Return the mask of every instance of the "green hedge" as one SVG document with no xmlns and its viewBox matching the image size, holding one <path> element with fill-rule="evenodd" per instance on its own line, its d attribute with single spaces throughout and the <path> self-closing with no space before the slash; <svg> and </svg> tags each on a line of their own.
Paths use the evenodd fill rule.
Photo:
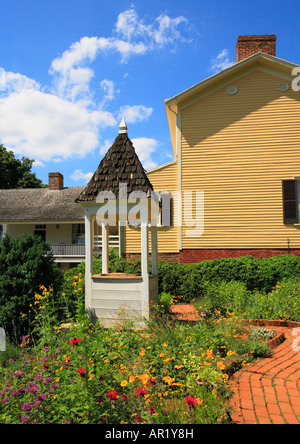
<svg viewBox="0 0 300 444">
<path fill-rule="evenodd" d="M 234 281 L 243 282 L 248 291 L 270 292 L 277 283 L 285 278 L 294 277 L 300 277 L 300 258 L 293 255 L 283 255 L 270 258 L 255 259 L 253 256 L 245 256 L 237 258 L 208 260 L 195 264 L 159 263 L 159 290 L 169 292 L 175 295 L 182 295 L 184 302 L 199 297 L 205 293 L 205 288 L 207 283 L 217 283 Z"/>
<path fill-rule="evenodd" d="M 277 283 L 285 278 L 296 277 L 300 277 L 300 258 L 293 255 L 283 255 L 270 258 L 265 258 L 257 259 L 251 256 L 245 256 L 237 258 L 207 260 L 196 264 L 182 264 L 159 261 L 158 265 L 159 275 L 159 292 L 170 293 L 175 296 L 182 296 L 182 301 L 189 301 L 195 298 L 203 296 L 208 283 L 217 283 L 234 281 L 243 282 L 248 292 L 249 291 L 270 292 Z M 110 272 L 116 272 L 137 273 L 141 271 L 141 261 L 132 259 L 128 260 L 118 258 L 112 250 L 110 256 Z M 101 270 L 101 259 L 94 260 L 94 266 L 97 270 Z M 80 271 L 84 273 L 84 266 L 80 265 Z M 74 269 L 67 273 L 74 273 Z"/>
</svg>

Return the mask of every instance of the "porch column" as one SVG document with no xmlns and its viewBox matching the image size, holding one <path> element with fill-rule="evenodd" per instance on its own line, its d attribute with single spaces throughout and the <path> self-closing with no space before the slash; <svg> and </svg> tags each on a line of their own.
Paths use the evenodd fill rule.
<svg viewBox="0 0 300 444">
<path fill-rule="evenodd" d="M 151 226 L 151 244 L 152 248 L 151 250 L 152 270 L 152 275 L 157 275 L 158 273 L 158 252 L 157 233 L 157 226 Z"/>
<path fill-rule="evenodd" d="M 92 231 L 92 220 L 91 215 L 88 208 L 85 208 L 85 308 L 91 308 L 91 278 L 93 270 L 93 264 Z"/>
<path fill-rule="evenodd" d="M 3 237 L 7 232 L 7 224 L 5 223 L 6 224 L 2 224 L 3 230 Z"/>
<path fill-rule="evenodd" d="M 102 270 L 102 274 L 108 274 L 109 270 L 109 225 L 105 223 L 102 223 Z"/>
<path fill-rule="evenodd" d="M 141 224 L 141 263 L 142 271 L 141 269 L 142 277 L 142 301 L 141 299 L 142 307 L 142 316 L 148 319 L 149 315 L 149 256 L 148 227 L 148 221 L 143 221 Z"/>
</svg>

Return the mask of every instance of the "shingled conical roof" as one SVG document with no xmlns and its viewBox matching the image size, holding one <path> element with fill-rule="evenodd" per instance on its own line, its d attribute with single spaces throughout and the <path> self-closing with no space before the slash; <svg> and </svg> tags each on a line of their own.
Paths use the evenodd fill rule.
<svg viewBox="0 0 300 444">
<path fill-rule="evenodd" d="M 149 180 L 143 167 L 136 153 L 133 145 L 127 134 L 127 128 L 123 126 L 113 144 L 106 154 L 90 181 L 76 200 L 78 202 L 95 201 L 99 192 L 104 191 L 112 191 L 118 200 L 119 194 L 119 183 L 127 183 L 127 197 L 133 191 L 142 191 L 150 197 L 153 187 Z"/>
</svg>

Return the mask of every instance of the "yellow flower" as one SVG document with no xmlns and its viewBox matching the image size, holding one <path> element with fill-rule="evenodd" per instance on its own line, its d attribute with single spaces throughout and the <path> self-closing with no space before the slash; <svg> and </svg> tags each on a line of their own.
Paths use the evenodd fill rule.
<svg viewBox="0 0 300 444">
<path fill-rule="evenodd" d="M 161 345 L 163 346 L 161 347 L 167 347 L 169 345 L 165 343 Z"/>
<path fill-rule="evenodd" d="M 175 365 L 174 368 L 176 369 L 180 369 L 184 367 L 183 365 Z"/>
<path fill-rule="evenodd" d="M 223 362 L 222 361 L 218 361 L 217 366 L 219 370 L 224 370 L 225 366 Z"/>
<path fill-rule="evenodd" d="M 130 375 L 129 380 L 130 383 L 135 381 L 136 377 L 132 375 Z"/>
<path fill-rule="evenodd" d="M 141 375 L 139 378 L 140 380 L 144 385 L 147 384 L 148 380 L 150 379 L 149 375 L 145 374 Z"/>
<path fill-rule="evenodd" d="M 143 350 L 138 354 L 141 356 L 145 356 L 145 350 Z"/>
<path fill-rule="evenodd" d="M 165 355 L 162 351 L 160 354 L 160 357 L 164 357 Z"/>
<path fill-rule="evenodd" d="M 169 376 L 166 377 L 165 378 L 164 376 L 163 381 L 169 385 L 171 385 L 175 380 L 175 378 L 172 378 Z"/>
<path fill-rule="evenodd" d="M 123 387 L 125 387 L 128 383 L 128 381 L 127 380 L 123 380 L 120 385 Z"/>
</svg>

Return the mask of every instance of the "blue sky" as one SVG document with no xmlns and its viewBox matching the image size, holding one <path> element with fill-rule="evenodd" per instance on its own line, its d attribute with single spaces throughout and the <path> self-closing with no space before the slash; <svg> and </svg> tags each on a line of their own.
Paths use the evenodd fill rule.
<svg viewBox="0 0 300 444">
<path fill-rule="evenodd" d="M 140 1 L 70 0 L 0 0 L 1 43 L 0 48 L 0 143 L 14 151 L 17 157 L 25 156 L 36 160 L 33 170 L 46 184 L 48 180 L 48 173 L 58 171 L 64 175 L 66 186 L 84 185 L 96 169 L 103 156 L 118 134 L 118 126 L 123 115 L 127 122 L 129 135 L 145 168 L 149 169 L 173 160 L 173 155 L 164 104 L 164 100 L 173 96 L 235 62 L 235 49 L 237 36 L 247 34 L 277 34 L 277 56 L 300 65 L 299 44 L 299 32 L 300 26 L 299 1 L 283 0 L 230 0 Z"/>
</svg>

